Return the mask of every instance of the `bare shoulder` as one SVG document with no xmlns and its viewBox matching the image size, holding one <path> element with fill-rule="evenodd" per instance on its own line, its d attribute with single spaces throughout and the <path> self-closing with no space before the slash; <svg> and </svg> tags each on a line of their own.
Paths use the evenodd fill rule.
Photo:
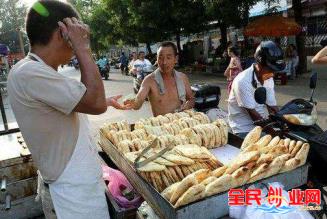
<svg viewBox="0 0 327 219">
<path fill-rule="evenodd" d="M 154 75 L 152 74 L 148 74 L 150 75 L 147 75 L 144 79 L 142 83 L 143 85 L 150 86 L 155 82 Z"/>
<path fill-rule="evenodd" d="M 184 73 L 180 72 L 180 75 L 184 82 L 189 82 L 189 80 L 188 76 Z"/>
</svg>

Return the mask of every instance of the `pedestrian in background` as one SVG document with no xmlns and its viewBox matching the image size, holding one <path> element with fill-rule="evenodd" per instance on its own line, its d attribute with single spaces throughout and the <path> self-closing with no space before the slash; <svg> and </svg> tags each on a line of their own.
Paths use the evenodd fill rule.
<svg viewBox="0 0 327 219">
<path fill-rule="evenodd" d="M 132 52 L 131 56 L 131 60 L 129 62 L 128 69 L 130 76 L 132 73 L 134 63 L 137 59 L 137 53 L 136 52 Z"/>
<path fill-rule="evenodd" d="M 121 72 L 122 74 L 126 74 L 127 75 L 128 59 L 125 54 L 126 53 L 122 52 L 120 57 L 119 59 Z"/>
<path fill-rule="evenodd" d="M 230 94 L 232 83 L 234 79 L 239 73 L 243 71 L 241 64 L 241 63 L 237 49 L 234 47 L 229 47 L 227 51 L 228 51 L 228 55 L 230 58 L 230 62 L 224 74 L 227 78 L 228 83 L 227 86 L 228 95 Z"/>
</svg>

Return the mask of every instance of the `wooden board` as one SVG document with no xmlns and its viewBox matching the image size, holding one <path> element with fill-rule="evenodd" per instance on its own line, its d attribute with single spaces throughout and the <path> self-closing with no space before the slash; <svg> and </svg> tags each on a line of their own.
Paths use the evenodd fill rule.
<svg viewBox="0 0 327 219">
<path fill-rule="evenodd" d="M 0 168 L 0 181 L 2 177 L 5 176 L 7 177 L 7 183 L 10 183 L 25 179 L 38 176 L 37 175 L 37 169 L 33 162 L 31 161 L 30 161 L 23 163 L 19 163 L 15 165 L 8 166 L 6 167 Z"/>
<path fill-rule="evenodd" d="M 192 218 L 203 219 L 214 219 L 222 217 L 228 214 L 229 207 L 228 206 L 228 196 L 227 192 L 218 194 L 176 209 L 167 201 L 148 183 L 139 175 L 126 159 L 116 148 L 112 143 L 101 134 L 100 135 L 100 144 L 102 148 L 115 164 L 125 175 L 133 186 L 143 197 L 160 218 L 171 219 L 188 219 Z M 305 165 L 292 171 L 275 175 L 259 182 L 281 182 L 287 190 L 293 188 L 298 187 L 306 183 L 308 172 L 308 165 Z"/>
<path fill-rule="evenodd" d="M 5 198 L 5 197 L 7 193 L 11 195 L 11 199 L 12 201 L 16 200 L 30 196 L 35 195 L 37 192 L 37 177 L 33 177 L 33 178 L 26 179 L 18 181 L 12 183 L 8 183 L 7 186 L 6 192 L 0 192 L 0 202 L 4 202 Z"/>
<path fill-rule="evenodd" d="M 0 168 L 1 168 L 13 165 L 30 161 L 32 160 L 30 153 L 25 155 L 23 158 L 21 155 L 23 148 L 21 144 L 20 145 L 17 139 L 17 135 L 22 135 L 19 133 L 14 133 L 12 134 L 4 135 L 0 136 Z"/>
</svg>

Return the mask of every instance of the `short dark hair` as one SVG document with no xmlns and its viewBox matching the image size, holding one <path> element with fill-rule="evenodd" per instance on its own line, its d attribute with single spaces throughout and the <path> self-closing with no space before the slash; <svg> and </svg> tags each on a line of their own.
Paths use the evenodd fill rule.
<svg viewBox="0 0 327 219">
<path fill-rule="evenodd" d="M 164 41 L 166 42 L 162 42 L 159 47 L 159 48 L 162 47 L 171 47 L 173 49 L 175 57 L 176 55 L 177 57 L 178 53 L 177 47 L 173 42 L 169 41 Z"/>
<path fill-rule="evenodd" d="M 227 48 L 229 49 L 228 50 L 234 53 L 234 55 L 239 56 L 239 53 L 236 47 L 231 46 Z"/>
<path fill-rule="evenodd" d="M 70 4 L 55 0 L 40 0 L 36 2 L 29 10 L 26 17 L 26 30 L 31 46 L 36 45 L 34 44 L 47 45 L 51 38 L 53 33 L 55 32 L 58 27 L 58 22 L 63 20 L 64 18 L 71 17 L 75 17 L 79 20 L 79 14 Z"/>
<path fill-rule="evenodd" d="M 142 53 L 146 54 L 145 53 L 144 51 L 140 51 L 139 54 L 140 55 Z"/>
</svg>

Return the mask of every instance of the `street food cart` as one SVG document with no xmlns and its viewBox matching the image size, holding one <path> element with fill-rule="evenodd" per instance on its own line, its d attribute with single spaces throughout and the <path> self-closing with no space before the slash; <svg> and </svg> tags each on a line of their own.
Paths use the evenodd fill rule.
<svg viewBox="0 0 327 219">
<path fill-rule="evenodd" d="M 35 199 L 37 191 L 37 170 L 32 160 L 31 155 L 24 141 L 10 107 L 6 91 L 0 89 L 0 107 L 1 111 L 0 128 L 0 187 L 0 219 L 9 218 L 29 218 L 42 215 L 42 208 L 40 202 L 35 202 Z"/>
<path fill-rule="evenodd" d="M 201 218 L 205 219 L 212 218 L 219 218 L 228 215 L 229 211 L 228 200 L 228 187 L 218 193 L 205 196 L 201 196 L 198 200 L 194 200 L 187 204 L 176 207 L 176 203 L 171 203 L 171 199 L 167 198 L 165 192 L 170 186 L 167 187 L 163 190 L 146 177 L 146 174 L 139 169 L 135 162 L 131 162 L 130 153 L 137 153 L 136 151 L 128 153 L 122 151 L 123 144 L 120 142 L 129 142 L 127 131 L 122 131 L 125 125 L 119 125 L 115 127 L 115 124 L 107 124 L 100 130 L 100 144 L 103 150 L 111 160 L 126 176 L 135 189 L 140 193 L 145 200 L 160 218 L 173 219 L 180 219 Z M 268 177 L 257 178 L 254 182 L 247 183 L 237 186 L 245 189 L 252 184 L 260 183 L 279 182 L 283 184 L 287 190 L 301 186 L 307 182 L 308 170 L 308 166 L 303 160 L 301 164 L 282 173 L 278 171 Z M 212 148 L 208 150 L 216 157 L 223 166 L 217 169 L 212 171 L 212 173 L 225 166 L 229 166 L 240 153 L 246 153 L 239 150 L 243 143 L 238 137 L 228 132 L 228 140 L 222 144 L 217 148 Z M 113 136 L 115 132 L 124 132 L 125 137 L 120 140 L 119 135 Z M 190 174 L 183 178 L 179 185 L 194 172 L 190 171 Z M 126 128 L 133 132 L 134 125 Z M 136 136 L 131 135 L 130 141 L 135 140 Z M 163 138 L 160 132 L 156 138 Z M 149 127 L 145 125 L 145 130 Z M 136 123 L 135 127 L 140 125 Z M 172 147 L 174 151 L 177 148 Z M 108 136 L 108 130 L 110 134 Z M 172 153 L 170 151 L 166 153 Z M 180 198 L 184 196 L 183 194 Z"/>
</svg>

